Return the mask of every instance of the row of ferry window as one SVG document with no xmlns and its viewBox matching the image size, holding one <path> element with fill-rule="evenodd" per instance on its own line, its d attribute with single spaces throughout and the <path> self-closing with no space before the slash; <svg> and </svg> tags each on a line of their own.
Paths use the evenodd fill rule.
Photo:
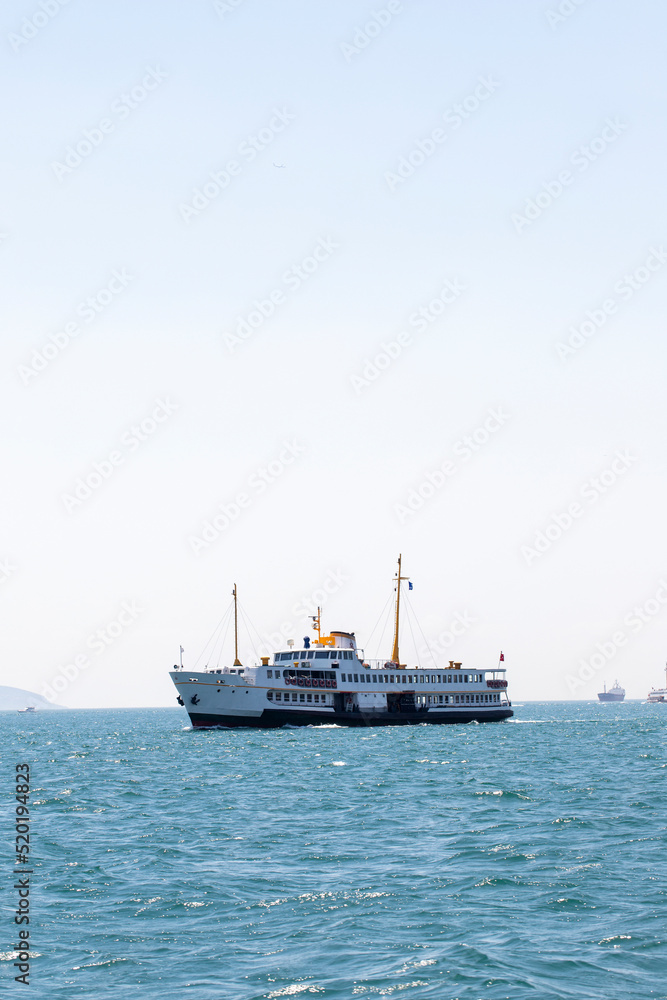
<svg viewBox="0 0 667 1000">
<path fill-rule="evenodd" d="M 457 672 L 444 674 L 422 675 L 390 675 L 379 672 L 372 672 L 359 674 L 341 674 L 341 681 L 349 683 L 394 683 L 401 684 L 456 683 L 481 682 L 484 676 L 480 674 L 461 674 Z"/>
<path fill-rule="evenodd" d="M 329 679 L 333 680 L 339 677 L 333 670 L 327 670 L 321 669 L 309 671 L 305 670 L 298 670 L 293 668 L 282 671 L 282 675 L 286 678 L 290 677 L 295 678 L 298 676 L 322 679 Z M 272 671 L 269 667 L 267 671 L 267 678 L 272 679 L 274 675 L 277 680 L 281 677 L 281 670 Z M 302 666 L 310 667 L 309 663 Z"/>
<path fill-rule="evenodd" d="M 426 696 L 420 695 L 415 698 L 417 704 L 480 704 L 497 703 L 501 699 L 499 694 L 458 694 L 456 695 L 430 695 Z"/>
<path fill-rule="evenodd" d="M 305 703 L 332 704 L 331 697 L 325 694 L 318 694 L 310 692 L 283 692 L 277 691 L 275 692 L 269 691 L 266 696 L 270 701 L 274 700 L 278 702 L 298 702 Z"/>
<path fill-rule="evenodd" d="M 336 660 L 349 659 L 353 658 L 353 651 L 340 649 L 332 650 L 319 650 L 307 649 L 307 650 L 288 652 L 276 653 L 274 663 L 287 661 L 292 662 L 300 659 L 304 660 L 317 659 L 332 658 Z"/>
<path fill-rule="evenodd" d="M 341 681 L 349 683 L 387 683 L 396 684 L 463 683 L 478 683 L 484 680 L 483 674 L 462 674 L 456 671 L 445 674 L 433 674 L 409 675 L 411 674 L 391 675 L 373 671 L 360 674 L 341 674 Z M 267 669 L 267 679 L 273 679 L 274 673 L 272 669 Z M 294 670 L 284 670 L 282 674 L 286 677 L 294 674 Z M 281 670 L 275 670 L 275 677 L 280 678 Z M 336 677 L 333 673 L 325 676 Z"/>
<path fill-rule="evenodd" d="M 416 696 L 416 704 L 457 704 L 480 704 L 499 703 L 500 695 L 496 693 L 490 694 L 440 695 Z M 267 696 L 268 700 L 283 703 L 301 703 L 305 704 L 312 703 L 323 705 L 332 705 L 331 695 L 308 692 L 292 692 L 268 691 Z"/>
</svg>

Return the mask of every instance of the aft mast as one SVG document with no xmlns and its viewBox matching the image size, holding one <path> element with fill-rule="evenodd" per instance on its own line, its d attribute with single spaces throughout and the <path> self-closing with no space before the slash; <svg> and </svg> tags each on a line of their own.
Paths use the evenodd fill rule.
<svg viewBox="0 0 667 1000">
<path fill-rule="evenodd" d="M 395 625 L 394 640 L 392 654 L 392 661 L 400 669 L 399 652 L 399 634 L 400 612 L 400 587 L 403 580 L 410 579 L 401 575 L 401 567 L 402 555 L 399 553 L 398 564 L 398 572 L 395 578 L 397 585 L 397 589 L 395 619 Z"/>
</svg>

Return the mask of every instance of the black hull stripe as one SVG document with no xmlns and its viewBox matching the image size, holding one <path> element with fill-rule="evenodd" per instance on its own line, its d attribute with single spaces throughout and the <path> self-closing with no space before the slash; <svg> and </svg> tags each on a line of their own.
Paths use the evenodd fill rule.
<svg viewBox="0 0 667 1000">
<path fill-rule="evenodd" d="M 514 713 L 511 709 L 500 708 L 487 711 L 464 710 L 453 712 L 367 713 L 322 713 L 282 710 L 266 710 L 258 717 L 204 714 L 188 711 L 193 728 L 277 728 L 287 725 L 298 726 L 339 725 L 349 727 L 363 727 L 430 724 L 461 724 L 473 722 L 497 722 L 512 717 Z"/>
</svg>

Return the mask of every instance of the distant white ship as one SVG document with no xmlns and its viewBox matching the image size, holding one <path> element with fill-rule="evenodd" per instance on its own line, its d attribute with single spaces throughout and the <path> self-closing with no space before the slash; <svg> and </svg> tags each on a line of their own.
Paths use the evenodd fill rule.
<svg viewBox="0 0 667 1000">
<path fill-rule="evenodd" d="M 603 692 L 598 693 L 598 697 L 601 702 L 622 702 L 625 697 L 625 689 L 621 688 L 617 680 L 616 680 L 613 686 L 607 692 L 606 683 L 603 687 Z"/>
<path fill-rule="evenodd" d="M 24 709 L 16 710 L 22 713 L 33 713 L 37 711 L 36 707 L 34 706 L 29 706 Z"/>
<path fill-rule="evenodd" d="M 662 689 L 657 689 L 653 688 L 649 693 L 646 700 L 650 703 L 667 703 L 667 666 L 665 670 L 666 678 L 666 687 Z"/>
</svg>

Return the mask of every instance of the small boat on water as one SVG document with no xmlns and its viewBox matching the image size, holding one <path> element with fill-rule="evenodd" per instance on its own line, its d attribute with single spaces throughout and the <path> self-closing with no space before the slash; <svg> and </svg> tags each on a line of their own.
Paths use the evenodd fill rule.
<svg viewBox="0 0 667 1000">
<path fill-rule="evenodd" d="M 464 670 L 462 662 L 449 661 L 448 667 L 409 666 L 400 662 L 399 637 L 401 585 L 409 579 L 401 575 L 401 556 L 394 581 L 396 590 L 394 644 L 390 660 L 369 660 L 357 645 L 354 632 L 335 631 L 322 635 L 320 608 L 313 618 L 316 639 L 304 638 L 302 648 L 295 648 L 294 639 L 287 640 L 287 649 L 274 652 L 273 658 L 261 656 L 261 665 L 244 666 L 239 659 L 237 597 L 236 584 L 233 591 L 234 608 L 235 654 L 233 666 L 199 671 L 183 668 L 182 660 L 170 673 L 178 693 L 177 702 L 185 707 L 193 727 L 245 727 L 268 728 L 317 725 L 372 726 L 482 722 L 498 721 L 513 717 L 501 652 L 498 667 Z"/>
<path fill-rule="evenodd" d="M 625 697 L 625 689 L 621 688 L 617 680 L 616 679 L 613 686 L 607 691 L 605 683 L 603 686 L 603 692 L 597 694 L 600 702 L 622 702 Z"/>
<path fill-rule="evenodd" d="M 667 665 L 665 669 L 666 681 L 666 686 L 662 689 L 658 689 L 652 688 L 647 697 L 647 703 L 667 703 Z"/>
<path fill-rule="evenodd" d="M 20 713 L 33 713 L 37 711 L 36 707 L 34 706 L 29 706 L 22 710 L 16 710 Z"/>
</svg>

